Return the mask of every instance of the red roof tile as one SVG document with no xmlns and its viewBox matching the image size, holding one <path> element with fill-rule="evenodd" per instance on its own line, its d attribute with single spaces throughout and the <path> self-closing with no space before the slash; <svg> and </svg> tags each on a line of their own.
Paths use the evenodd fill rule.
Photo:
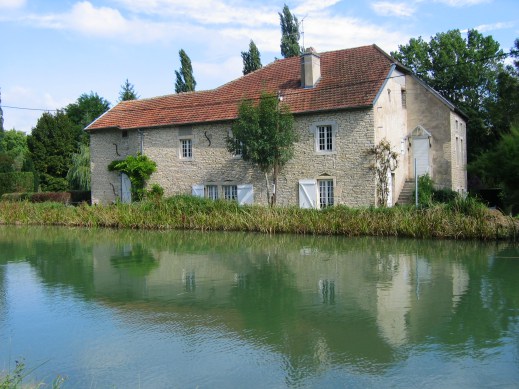
<svg viewBox="0 0 519 389">
<path fill-rule="evenodd" d="M 258 98 L 262 91 L 282 94 L 284 103 L 288 104 L 292 113 L 297 114 L 308 112 L 357 108 L 372 105 L 389 72 L 391 65 L 396 62 L 376 46 L 372 45 L 357 48 L 321 53 L 321 77 L 315 88 L 305 89 L 301 88 L 300 65 L 300 57 L 295 57 L 278 60 L 254 72 L 239 78 L 213 90 L 175 94 L 153 98 L 121 102 L 87 127 L 88 131 L 105 128 L 119 128 L 124 129 L 154 127 L 232 120 L 236 118 L 238 105 L 243 99 Z"/>
</svg>

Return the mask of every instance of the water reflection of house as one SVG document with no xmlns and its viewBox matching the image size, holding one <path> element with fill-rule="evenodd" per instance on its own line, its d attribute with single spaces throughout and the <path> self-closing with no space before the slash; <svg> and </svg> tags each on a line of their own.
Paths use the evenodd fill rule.
<svg viewBox="0 0 519 389">
<path fill-rule="evenodd" d="M 118 295 L 125 298 L 131 296 L 135 304 L 125 304 L 123 311 L 143 308 L 138 301 L 144 300 L 148 303 L 146 309 L 171 312 L 185 312 L 186 308 L 211 316 L 211 323 L 223 325 L 240 336 L 255 337 L 289 355 L 295 364 L 304 355 L 311 355 L 321 362 L 339 356 L 343 362 L 355 363 L 368 360 L 375 364 L 388 362 L 396 358 L 395 348 L 423 338 L 443 320 L 448 320 L 468 286 L 468 274 L 462 264 L 453 261 L 447 268 L 443 263 L 428 260 L 424 255 L 408 254 L 383 254 L 375 250 L 367 259 L 364 251 L 343 252 L 308 248 L 232 254 L 181 252 L 151 249 L 150 254 L 155 265 L 145 274 L 133 274 L 130 266 L 114 265 L 114 260 L 128 251 L 128 247 L 98 244 L 94 248 L 94 282 L 96 294 L 109 300 Z M 271 326 L 282 328 L 282 335 L 271 333 Z M 195 325 L 188 314 L 185 325 Z M 182 316 L 174 315 L 174 321 L 182 320 Z"/>
</svg>

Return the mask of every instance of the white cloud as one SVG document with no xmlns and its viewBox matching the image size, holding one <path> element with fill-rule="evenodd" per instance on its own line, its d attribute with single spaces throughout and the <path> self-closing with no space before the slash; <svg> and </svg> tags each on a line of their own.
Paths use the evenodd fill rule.
<svg viewBox="0 0 519 389">
<path fill-rule="evenodd" d="M 24 0 L 0 0 L 0 9 L 14 9 L 21 8 L 24 6 L 25 6 L 26 1 Z"/>
<path fill-rule="evenodd" d="M 514 27 L 515 23 L 513 22 L 499 22 L 497 23 L 480 25 L 474 28 L 475 29 L 479 32 L 481 33 L 499 30 L 504 29 L 509 29 Z"/>
<path fill-rule="evenodd" d="M 340 0 L 305 0 L 295 7 L 293 11 L 290 11 L 297 16 L 299 20 L 309 13 L 312 13 L 322 11 L 340 2 Z M 277 11 L 280 12 L 281 10 Z"/>
<path fill-rule="evenodd" d="M 409 40 L 409 37 L 397 31 L 391 30 L 382 26 L 369 23 L 365 20 L 346 17 L 328 15 L 323 17 L 309 18 L 305 20 L 305 45 L 308 47 L 312 46 L 318 51 L 334 50 L 338 49 L 362 46 L 375 43 L 385 50 L 392 50 L 397 48 L 400 43 Z"/>
<path fill-rule="evenodd" d="M 183 18 L 196 22 L 206 24 L 233 24 L 253 26 L 258 26 L 266 24 L 278 23 L 277 14 L 277 10 L 270 6 L 247 3 L 242 4 L 223 0 L 193 0 L 189 1 L 181 0 L 116 0 L 129 11 L 136 14 L 155 15 L 153 16 Z"/>
<path fill-rule="evenodd" d="M 410 17 L 416 12 L 416 8 L 407 3 L 395 3 L 384 1 L 380 2 L 372 3 L 371 7 L 378 15 L 385 16 Z"/>
<path fill-rule="evenodd" d="M 491 2 L 491 0 L 434 0 L 438 3 L 442 3 L 452 7 L 461 7 L 470 6 L 487 3 Z"/>
<path fill-rule="evenodd" d="M 218 62 L 193 62 L 193 71 L 196 76 L 196 79 L 200 81 L 200 84 L 205 85 L 207 89 L 214 88 L 222 85 L 222 75 L 225 75 L 225 78 L 231 80 L 242 76 L 243 63 L 240 55 L 234 56 Z"/>
</svg>

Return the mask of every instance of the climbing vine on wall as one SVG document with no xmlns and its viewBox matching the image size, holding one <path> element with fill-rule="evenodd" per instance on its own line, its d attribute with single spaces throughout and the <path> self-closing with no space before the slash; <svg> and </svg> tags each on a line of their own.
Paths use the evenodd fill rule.
<svg viewBox="0 0 519 389">
<path fill-rule="evenodd" d="M 139 201 L 145 196 L 145 188 L 147 180 L 149 179 L 152 173 L 156 171 L 157 164 L 145 155 L 139 154 L 137 156 L 129 155 L 123 160 L 116 160 L 111 162 L 108 166 L 108 171 L 118 171 L 125 174 L 129 177 L 131 184 L 132 198 Z"/>
<path fill-rule="evenodd" d="M 367 150 L 368 155 L 374 156 L 374 162 L 370 165 L 370 169 L 374 171 L 376 176 L 377 194 L 377 204 L 380 206 L 386 206 L 388 201 L 390 186 L 391 173 L 397 169 L 398 165 L 398 152 L 392 151 L 390 142 L 384 138 L 376 145 Z"/>
</svg>

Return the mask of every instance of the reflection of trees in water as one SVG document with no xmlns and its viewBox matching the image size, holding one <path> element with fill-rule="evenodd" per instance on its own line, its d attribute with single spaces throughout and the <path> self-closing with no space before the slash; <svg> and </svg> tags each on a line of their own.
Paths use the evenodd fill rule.
<svg viewBox="0 0 519 389">
<path fill-rule="evenodd" d="M 161 304 L 136 304 L 135 309 L 186 313 L 164 317 L 187 317 L 189 310 L 208 317 L 218 312 L 218 325 L 223 324 L 238 336 L 252 343 L 266 346 L 284 355 L 287 368 L 287 384 L 294 385 L 326 365 L 347 364 L 354 370 L 377 371 L 404 356 L 380 334 L 376 320 L 376 306 L 368 298 L 365 306 L 356 306 L 350 301 L 361 282 L 391 283 L 406 263 L 410 264 L 408 281 L 413 288 L 413 303 L 405 319 L 409 332 L 408 343 L 420 345 L 430 343 L 432 339 L 452 355 L 472 353 L 477 356 L 478 350 L 497 344 L 503 334 L 517 328 L 517 311 L 519 307 L 517 280 L 519 261 L 493 257 L 496 247 L 472 242 L 398 240 L 387 238 L 360 238 L 324 237 L 230 233 L 207 233 L 175 231 L 159 232 L 0 227 L 0 267 L 8 261 L 27 260 L 49 285 L 72 285 L 76 291 L 88 297 L 93 297 L 93 280 L 92 249 L 102 245 L 110 248 L 105 251 L 112 267 L 138 281 L 158 268 L 160 261 L 154 258 L 154 253 L 169 253 L 171 258 L 195 254 L 226 269 L 236 276 L 220 288 L 228 288 L 230 301 L 216 306 L 208 299 L 197 299 L 196 293 L 190 294 L 189 304 L 179 299 L 173 299 Z M 313 296 L 320 304 L 309 305 L 308 299 L 309 292 L 297 284 L 298 274 L 308 264 L 333 257 L 338 266 L 346 268 L 344 278 L 336 279 L 328 275 L 320 276 L 311 284 Z M 186 292 L 198 290 L 199 276 L 189 269 L 182 273 L 182 286 Z M 454 267 L 466 272 L 466 284 L 457 292 L 453 290 Z M 105 293 L 101 296 L 105 301 L 119 298 Z M 365 291 L 376 296 L 376 287 Z M 459 292 L 455 304 L 452 297 Z M 185 326 L 193 325 L 187 320 Z"/>
</svg>

